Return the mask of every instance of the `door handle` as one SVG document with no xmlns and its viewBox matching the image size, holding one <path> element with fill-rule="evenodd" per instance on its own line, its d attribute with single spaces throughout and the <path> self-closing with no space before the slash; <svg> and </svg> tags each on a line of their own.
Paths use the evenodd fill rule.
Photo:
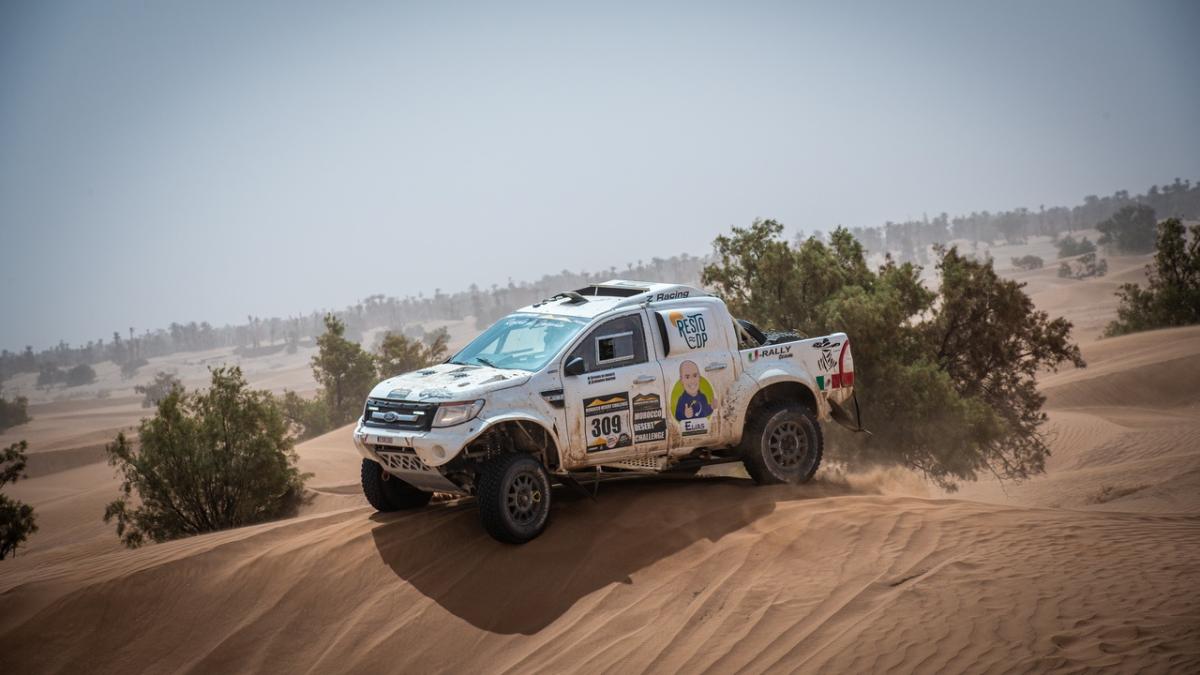
<svg viewBox="0 0 1200 675">
<path fill-rule="evenodd" d="M 710 363 L 705 367 L 706 372 L 721 370 L 726 368 L 728 364 L 722 363 Z"/>
<path fill-rule="evenodd" d="M 649 375 L 642 375 L 634 379 L 634 384 L 645 384 L 653 382 L 656 380 L 656 377 Z"/>
</svg>

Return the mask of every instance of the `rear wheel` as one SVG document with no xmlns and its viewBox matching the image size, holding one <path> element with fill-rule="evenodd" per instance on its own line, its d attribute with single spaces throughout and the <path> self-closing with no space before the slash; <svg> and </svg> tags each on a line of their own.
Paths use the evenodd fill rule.
<svg viewBox="0 0 1200 675">
<path fill-rule="evenodd" d="M 384 512 L 418 508 L 427 505 L 433 493 L 423 491 L 388 473 L 375 461 L 363 458 L 361 469 L 361 481 L 364 494 L 369 502 L 377 511 Z"/>
<path fill-rule="evenodd" d="M 823 450 L 823 437 L 819 426 L 812 412 L 799 403 L 785 401 L 769 405 L 754 415 L 745 431 L 741 447 L 744 465 L 752 478 L 759 484 L 804 483 L 811 479 L 819 467 Z"/>
<path fill-rule="evenodd" d="M 550 479 L 542 463 L 529 454 L 505 454 L 491 460 L 482 467 L 476 492 L 482 523 L 486 531 L 494 538 L 505 543 L 522 544 L 535 538 L 543 532 L 547 524 L 551 501 Z"/>
</svg>

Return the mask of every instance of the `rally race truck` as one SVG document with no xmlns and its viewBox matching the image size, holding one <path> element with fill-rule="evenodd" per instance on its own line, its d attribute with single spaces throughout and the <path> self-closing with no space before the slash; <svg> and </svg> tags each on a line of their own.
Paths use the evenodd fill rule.
<svg viewBox="0 0 1200 675">
<path fill-rule="evenodd" d="M 802 483 L 812 478 L 822 459 L 823 437 L 819 422 L 833 419 L 860 431 L 851 348 L 845 333 L 808 338 L 792 333 L 766 333 L 747 321 L 734 319 L 720 298 L 686 285 L 614 280 L 558 295 L 521 309 L 498 321 L 444 363 L 387 379 L 372 389 L 352 438 L 362 459 L 361 480 L 366 498 L 378 512 L 423 507 L 435 492 L 475 496 L 485 531 L 500 541 L 523 544 L 542 533 L 549 519 L 553 482 L 579 490 L 612 474 L 693 473 L 708 465 L 741 461 L 750 477 L 759 484 Z"/>
</svg>

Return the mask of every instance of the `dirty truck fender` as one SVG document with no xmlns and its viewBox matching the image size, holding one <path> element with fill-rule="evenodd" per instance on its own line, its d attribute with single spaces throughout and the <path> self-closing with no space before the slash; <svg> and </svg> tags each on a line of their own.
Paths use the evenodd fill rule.
<svg viewBox="0 0 1200 675">
<path fill-rule="evenodd" d="M 802 370 L 772 365 L 760 370 L 753 375 L 745 374 L 735 382 L 735 395 L 731 398 L 737 401 L 734 436 L 734 443 L 740 443 L 743 431 L 748 422 L 749 408 L 758 393 L 775 385 L 787 383 L 797 384 L 806 388 L 816 404 L 815 412 L 819 420 L 828 421 L 830 413 L 829 403 L 818 392 L 815 381 L 810 374 Z"/>
<path fill-rule="evenodd" d="M 557 446 L 561 445 L 558 428 L 553 420 L 547 420 L 529 412 L 517 411 L 505 411 L 489 416 L 483 415 L 460 425 L 435 429 L 435 433 L 380 430 L 363 427 L 360 420 L 353 437 L 356 448 L 362 456 L 375 461 L 380 461 L 369 438 L 387 437 L 390 446 L 412 449 L 427 466 L 436 467 L 446 464 L 461 454 L 463 450 L 493 427 L 508 422 L 518 422 L 535 425 L 544 430 Z"/>
</svg>

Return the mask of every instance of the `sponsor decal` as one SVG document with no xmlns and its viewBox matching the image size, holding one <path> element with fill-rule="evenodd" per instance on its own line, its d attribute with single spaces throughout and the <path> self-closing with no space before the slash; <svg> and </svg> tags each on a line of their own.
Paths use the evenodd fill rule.
<svg viewBox="0 0 1200 675">
<path fill-rule="evenodd" d="M 669 313 L 669 319 L 678 332 L 679 336 L 691 350 L 700 349 L 706 345 L 708 338 L 703 312 L 688 314 L 677 311 Z"/>
<path fill-rule="evenodd" d="M 684 420 L 681 424 L 681 436 L 688 436 L 703 435 L 709 433 L 709 420 L 705 418 Z"/>
<path fill-rule="evenodd" d="M 760 359 L 767 358 L 787 359 L 793 357 L 792 349 L 792 345 L 782 345 L 763 348 L 757 348 L 748 353 L 747 357 L 750 362 L 754 362 Z"/>
<path fill-rule="evenodd" d="M 659 293 L 655 295 L 654 302 L 684 298 L 689 297 L 690 292 L 686 290 L 678 290 L 665 293 Z"/>
<path fill-rule="evenodd" d="M 842 343 L 831 341 L 827 336 L 819 341 L 814 343 L 811 345 L 813 349 L 828 350 L 838 347 Z"/>
<path fill-rule="evenodd" d="M 825 338 L 821 343 L 813 344 L 827 344 L 817 362 L 817 366 L 827 374 L 816 376 L 817 388 L 822 390 L 853 386 L 854 379 L 853 366 L 853 359 L 849 349 L 849 343 L 832 342 Z M 842 347 L 836 360 L 832 355 L 832 348 Z M 836 366 L 838 372 L 829 373 Z"/>
<path fill-rule="evenodd" d="M 628 391 L 583 399 L 585 433 L 588 437 L 587 452 L 593 452 L 626 447 L 632 445 L 630 414 L 630 403 Z"/>
<path fill-rule="evenodd" d="M 587 380 L 587 384 L 593 384 L 607 382 L 615 380 L 615 372 L 610 372 L 594 375 L 590 375 Z"/>
<path fill-rule="evenodd" d="M 681 423 L 682 435 L 708 434 L 708 418 L 712 415 L 716 402 L 711 384 L 702 376 L 696 363 L 686 359 L 680 364 L 679 379 L 673 387 L 670 400 L 674 418 Z"/>
<path fill-rule="evenodd" d="M 410 449 L 412 448 L 412 439 L 408 437 L 371 436 L 366 439 L 368 443 L 373 442 L 378 445 L 385 445 Z"/>
<path fill-rule="evenodd" d="M 824 350 L 816 365 L 824 372 L 829 372 L 836 364 L 831 352 L 831 350 Z"/>
<path fill-rule="evenodd" d="M 821 351 L 821 355 L 816 363 L 817 367 L 822 371 L 826 373 L 830 371 L 837 365 L 837 361 L 832 354 L 832 350 L 840 346 L 840 342 L 832 341 L 827 337 L 811 344 L 812 348 Z"/>
<path fill-rule="evenodd" d="M 660 398 L 657 394 L 642 394 L 634 397 L 632 404 L 633 408 L 634 443 L 641 443 L 662 441 L 666 440 L 666 424 Z"/>
</svg>

